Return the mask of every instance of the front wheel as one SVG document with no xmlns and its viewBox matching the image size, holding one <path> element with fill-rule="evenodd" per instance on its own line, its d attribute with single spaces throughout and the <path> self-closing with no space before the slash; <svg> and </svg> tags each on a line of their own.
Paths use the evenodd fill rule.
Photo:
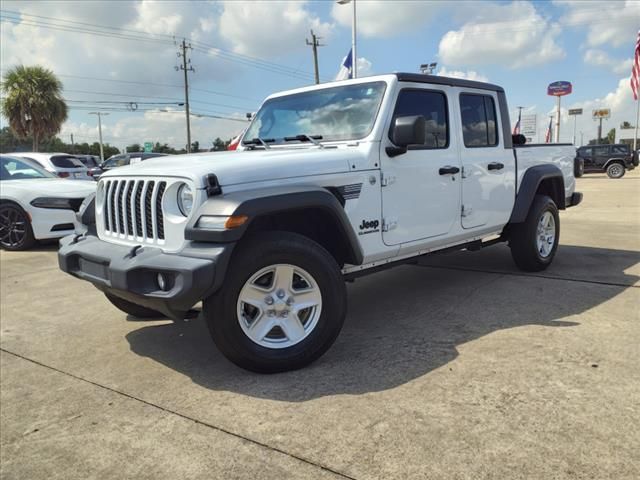
<svg viewBox="0 0 640 480">
<path fill-rule="evenodd" d="M 552 262 L 558 246 L 560 230 L 560 224 L 557 206 L 550 197 L 543 195 L 536 195 L 528 213 L 526 220 L 522 223 L 512 225 L 509 243 L 513 260 L 519 268 L 525 271 L 540 271 L 546 269 Z"/>
<path fill-rule="evenodd" d="M 334 342 L 342 327 L 346 313 L 346 288 L 336 261 L 322 246 L 304 236 L 287 232 L 263 232 L 239 245 L 229 266 L 224 284 L 221 290 L 204 301 L 203 313 L 214 341 L 222 353 L 231 361 L 242 368 L 259 373 L 273 373 L 297 369 L 306 366 L 321 356 Z"/>
<path fill-rule="evenodd" d="M 625 168 L 622 164 L 618 163 L 612 163 L 607 167 L 606 172 L 609 178 L 616 179 L 622 178 L 625 174 Z"/>
<path fill-rule="evenodd" d="M 574 176 L 575 178 L 579 178 L 583 176 L 584 174 L 584 161 L 581 159 L 577 158 L 575 161 L 574 170 Z"/>
<path fill-rule="evenodd" d="M 0 246 L 6 250 L 15 251 L 26 250 L 34 246 L 36 242 L 29 218 L 27 214 L 23 209 L 16 205 L 11 203 L 0 204 Z"/>
</svg>

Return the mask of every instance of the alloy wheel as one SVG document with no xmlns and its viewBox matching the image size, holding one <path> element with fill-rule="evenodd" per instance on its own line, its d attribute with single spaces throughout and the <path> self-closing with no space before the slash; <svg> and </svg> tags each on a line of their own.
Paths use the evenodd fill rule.
<svg viewBox="0 0 640 480">
<path fill-rule="evenodd" d="M 538 223 L 536 231 L 536 242 L 537 250 L 541 257 L 546 258 L 550 255 L 554 248 L 556 235 L 556 225 L 555 220 L 551 212 L 545 211 L 542 215 Z"/>
<path fill-rule="evenodd" d="M 278 264 L 262 268 L 247 280 L 240 292 L 237 303 L 237 316 L 240 326 L 247 337 L 260 346 L 272 349 L 278 349 L 290 347 L 299 343 L 307 337 L 316 327 L 322 311 L 322 296 L 318 284 L 309 273 L 300 267 L 288 264 Z"/>
<path fill-rule="evenodd" d="M 15 249 L 24 243 L 27 233 L 27 223 L 23 214 L 15 208 L 11 207 L 0 209 L 0 244 L 5 247 Z"/>
</svg>

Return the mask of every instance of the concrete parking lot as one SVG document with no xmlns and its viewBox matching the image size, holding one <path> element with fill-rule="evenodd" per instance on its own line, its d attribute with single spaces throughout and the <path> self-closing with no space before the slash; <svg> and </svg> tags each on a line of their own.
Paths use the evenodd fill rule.
<svg viewBox="0 0 640 480">
<path fill-rule="evenodd" d="M 59 272 L 54 245 L 23 253 L 1 253 L 0 422 L 1 475 L 3 479 L 177 479 L 181 478 L 226 479 L 344 478 L 363 479 L 422 478 L 445 479 L 637 479 L 640 466 L 640 177 L 637 169 L 618 181 L 596 174 L 578 180 L 585 197 L 582 205 L 562 213 L 561 245 L 552 268 L 539 274 L 526 274 L 515 269 L 506 246 L 431 257 L 417 266 L 401 267 L 361 279 L 349 286 L 349 312 L 343 332 L 329 352 L 311 367 L 292 373 L 264 376 L 245 372 L 228 363 L 215 348 L 202 321 L 133 321 L 115 309 L 90 285 Z"/>
</svg>

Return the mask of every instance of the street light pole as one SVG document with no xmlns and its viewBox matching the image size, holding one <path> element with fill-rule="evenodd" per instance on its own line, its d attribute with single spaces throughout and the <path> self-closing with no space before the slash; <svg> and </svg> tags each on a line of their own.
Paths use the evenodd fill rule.
<svg viewBox="0 0 640 480">
<path fill-rule="evenodd" d="M 352 4 L 352 50 L 351 48 L 352 56 L 352 78 L 357 78 L 357 68 L 356 37 L 356 0 L 337 0 L 337 4 L 344 5 L 350 3 Z"/>
<path fill-rule="evenodd" d="M 104 153 L 102 135 L 101 116 L 106 115 L 110 114 L 109 113 L 103 112 L 91 112 L 88 114 L 97 115 L 98 119 L 99 135 L 100 156 L 102 163 L 104 160 Z"/>
</svg>

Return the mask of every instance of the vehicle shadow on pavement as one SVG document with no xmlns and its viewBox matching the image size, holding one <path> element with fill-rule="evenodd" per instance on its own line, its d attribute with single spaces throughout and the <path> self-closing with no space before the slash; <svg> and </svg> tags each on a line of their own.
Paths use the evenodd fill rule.
<svg viewBox="0 0 640 480">
<path fill-rule="evenodd" d="M 640 263 L 640 252 L 563 246 L 555 264 L 540 277 L 523 274 L 512 265 L 507 247 L 496 247 L 475 253 L 463 252 L 435 257 L 420 266 L 404 266 L 357 280 L 349 289 L 349 310 L 343 330 L 333 347 L 317 362 L 299 371 L 273 375 L 259 375 L 241 370 L 226 360 L 212 343 L 203 319 L 142 327 L 126 335 L 133 353 L 152 359 L 184 375 L 208 389 L 230 391 L 256 397 L 292 402 L 299 402 L 336 394 L 361 394 L 386 390 L 402 385 L 450 363 L 460 355 L 459 348 L 465 344 L 502 330 L 532 325 L 548 328 L 565 328 L 578 326 L 576 316 L 614 297 L 637 282 L 640 277 L 624 272 Z M 549 333 L 527 332 L 526 346 L 543 345 Z M 612 282 L 589 283 L 594 268 L 604 270 L 599 274 Z M 518 347 L 511 344 L 504 356 L 517 355 Z M 492 265 L 491 272 L 483 271 L 483 265 Z M 582 267 L 566 268 L 572 261 Z M 472 270 L 461 270 L 461 264 Z"/>
</svg>

